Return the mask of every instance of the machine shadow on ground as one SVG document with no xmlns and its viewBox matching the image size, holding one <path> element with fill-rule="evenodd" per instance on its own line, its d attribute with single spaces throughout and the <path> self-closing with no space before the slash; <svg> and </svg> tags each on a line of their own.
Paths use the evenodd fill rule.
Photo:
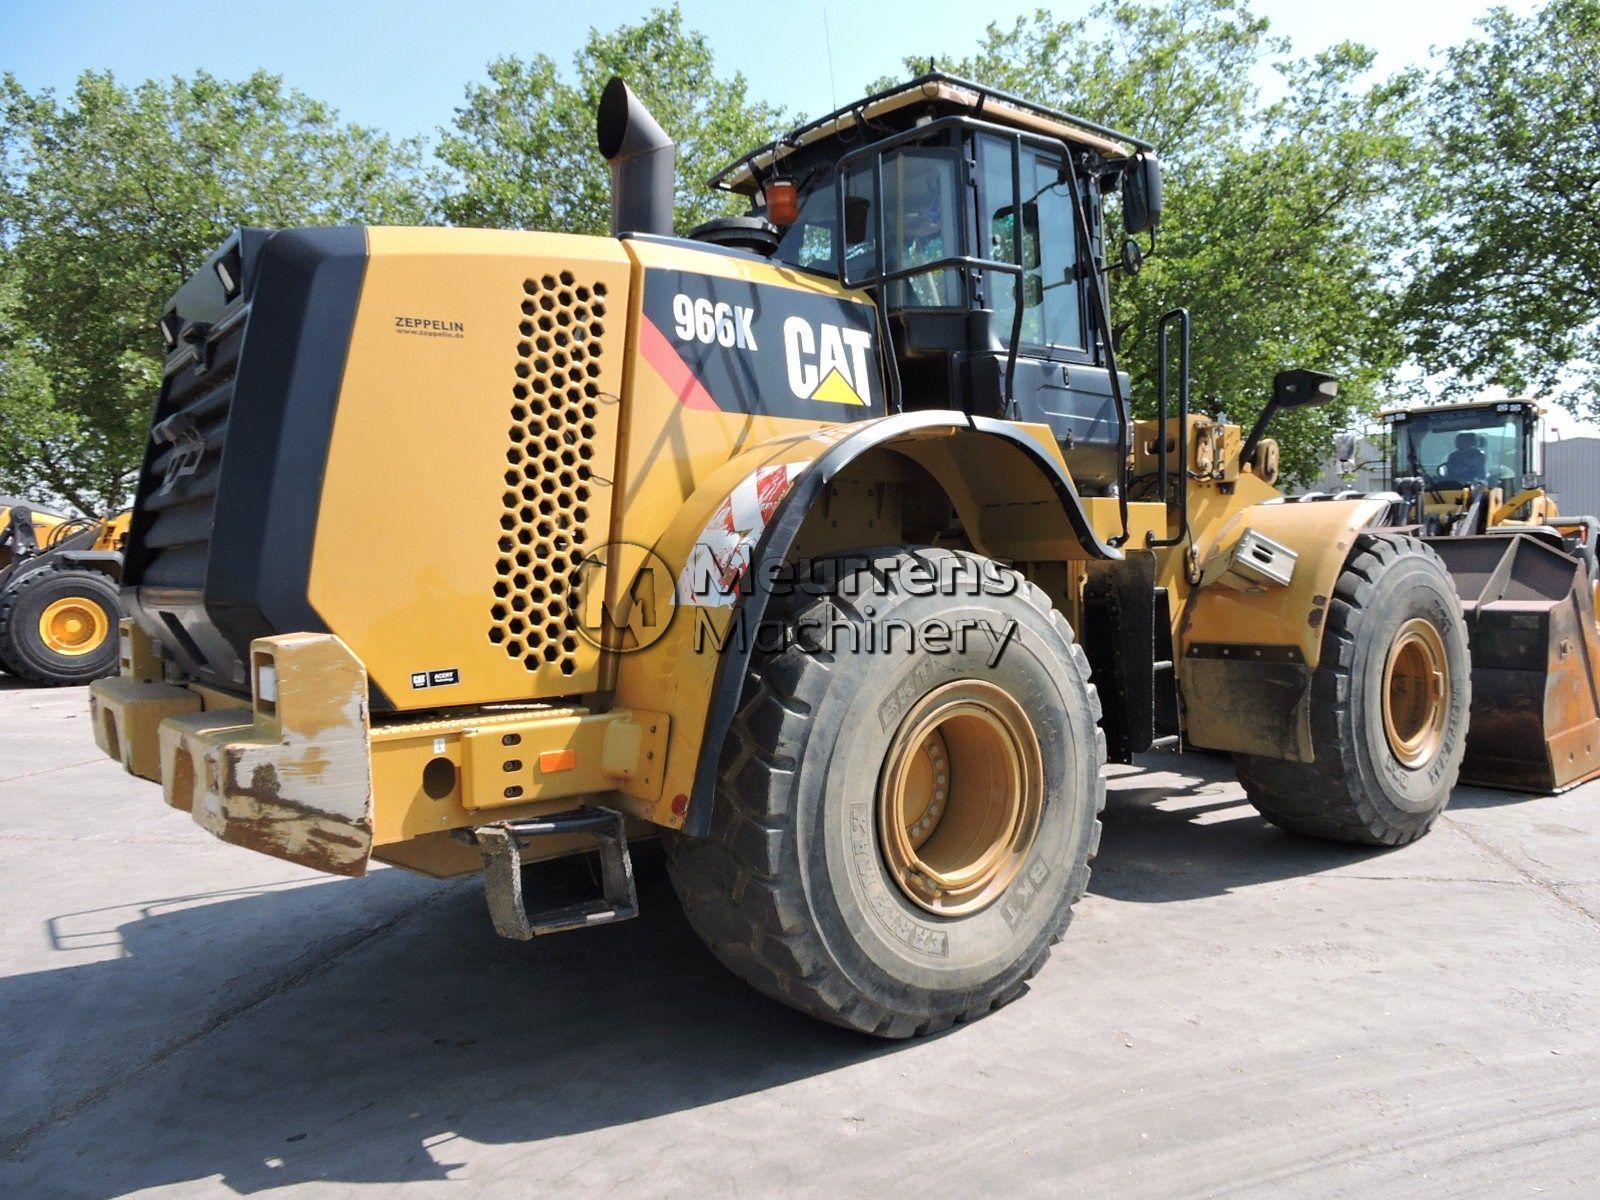
<svg viewBox="0 0 1600 1200">
<path fill-rule="evenodd" d="M 1089 892 L 1115 900 L 1140 903 L 1164 903 L 1199 899 L 1281 880 L 1318 874 L 1395 851 L 1341 845 L 1287 833 L 1262 820 L 1244 797 L 1230 759 L 1221 755 L 1157 753 L 1138 756 L 1134 767 L 1112 767 L 1100 854 L 1094 862 Z"/>
<path fill-rule="evenodd" d="M 154 1066 L 144 1057 L 51 1101 L 54 1113 L 0 1169 L 0 1192 L 108 1196 L 214 1176 L 244 1194 L 307 1180 L 376 1183 L 450 1178 L 452 1140 L 512 1145 L 617 1127 L 760 1092 L 906 1049 L 816 1023 L 758 995 L 721 968 L 685 925 L 656 852 L 640 854 L 641 918 L 618 926 L 515 945 L 493 936 L 475 881 L 425 887 L 387 870 L 370 878 L 147 904 L 117 930 L 124 957 L 0 980 L 0 1008 L 81 1020 L 101 996 L 136 1005 L 139 990 L 183 974 L 220 927 L 273 950 L 271 974 L 239 984 L 240 995 L 200 995 Z M 1091 891 L 1116 901 L 1179 902 L 1338 867 L 1371 854 L 1290 837 L 1246 811 L 1224 820 L 1204 819 L 1242 803 L 1227 759 L 1162 756 L 1140 763 L 1149 772 L 1114 783 Z M 357 889 L 384 889 L 381 904 L 357 907 Z M 80 924 L 56 918 L 46 932 L 57 942 Z M 282 962 L 285 936 L 314 950 Z M 7 1116 L 0 1145 L 14 1146 L 21 1129 Z M 355 937 L 363 911 L 374 933 Z"/>
<path fill-rule="evenodd" d="M 529 1143 L 701 1107 L 834 1070 L 902 1048 L 814 1022 L 755 993 L 720 967 L 686 926 L 656 855 L 642 855 L 640 918 L 618 926 L 516 945 L 494 937 L 476 883 L 464 882 L 430 892 L 396 891 L 397 921 L 333 958 L 291 966 L 289 979 L 219 1024 L 212 1015 L 229 998 L 197 995 L 188 1027 L 203 1033 L 151 1068 L 92 1094 L 58 1096 L 54 1114 L 12 1158 L 0 1157 L 0 1194 L 111 1196 L 214 1176 L 243 1194 L 303 1181 L 389 1182 L 448 1178 L 453 1168 L 448 1142 Z M 84 1013 L 84 999 L 182 971 L 205 937 L 189 935 L 202 909 L 150 902 L 153 915 L 119 928 L 126 957 L 0 980 L 0 1011 Z M 353 914 L 345 899 L 356 888 L 384 885 L 386 871 L 367 881 L 341 881 L 220 899 L 244 935 L 264 938 L 287 922 L 309 941 L 333 942 Z M 0 1146 L 13 1147 L 21 1131 L 5 1116 Z"/>
</svg>

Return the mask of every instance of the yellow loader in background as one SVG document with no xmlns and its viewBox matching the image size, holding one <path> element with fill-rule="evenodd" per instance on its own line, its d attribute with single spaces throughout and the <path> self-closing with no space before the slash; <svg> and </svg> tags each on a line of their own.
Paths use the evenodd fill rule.
<svg viewBox="0 0 1600 1200">
<path fill-rule="evenodd" d="M 1474 698 L 1463 778 L 1470 782 L 1541 793 L 1559 790 L 1600 774 L 1600 741 L 1595 724 L 1600 711 L 1600 648 L 1593 630 L 1600 519 L 1562 515 L 1543 484 L 1540 406 L 1529 400 L 1484 400 L 1386 411 L 1387 471 L 1393 486 L 1405 496 L 1408 522 L 1442 556 L 1461 597 L 1471 639 Z"/>
<path fill-rule="evenodd" d="M 106 519 L 76 517 L 18 499 L 0 496 L 0 669 L 36 684 L 59 686 L 85 683 L 114 672 L 117 667 L 117 627 L 122 614 L 118 598 L 122 549 L 132 514 L 126 511 Z"/>
<path fill-rule="evenodd" d="M 481 873 L 496 930 L 517 939 L 634 916 L 629 839 L 658 834 L 688 919 L 721 960 L 760 990 L 821 1019 L 887 1037 L 911 1036 L 978 1016 L 1018 995 L 1066 929 L 1099 841 L 1105 761 L 1184 742 L 1233 754 L 1252 803 L 1287 830 L 1383 847 L 1420 837 L 1447 803 L 1467 747 L 1472 662 L 1456 584 L 1396 493 L 1284 502 L 1267 428 L 1273 413 L 1333 397 L 1337 381 L 1313 370 L 1282 371 L 1252 432 L 1189 413 L 1187 312 L 1161 318 L 1157 418 L 1135 421 L 1110 329 L 1107 199 L 1121 196 L 1123 247 L 1111 256 L 1131 275 L 1162 208 L 1156 151 L 1137 137 L 939 72 L 864 98 L 750 152 L 712 180 L 751 209 L 677 236 L 672 227 L 674 144 L 619 79 L 604 91 L 598 145 L 613 170 L 613 235 L 430 228 L 243 229 L 219 249 L 159 317 L 167 355 L 128 539 L 122 669 L 90 690 L 99 746 L 222 840 L 335 874 L 361 875 L 373 859 L 440 877 Z M 523 865 L 598 848 L 599 896 L 556 912 L 525 910 Z"/>
</svg>

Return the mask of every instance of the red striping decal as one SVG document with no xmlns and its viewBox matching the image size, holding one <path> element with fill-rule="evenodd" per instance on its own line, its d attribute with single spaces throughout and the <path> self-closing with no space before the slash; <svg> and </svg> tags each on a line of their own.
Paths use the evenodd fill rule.
<svg viewBox="0 0 1600 1200">
<path fill-rule="evenodd" d="M 756 489 L 760 512 L 760 518 L 763 525 L 770 520 L 779 502 L 788 489 L 790 482 L 788 465 L 784 464 L 757 470 Z"/>
<path fill-rule="evenodd" d="M 720 411 L 716 402 L 654 322 L 641 314 L 640 351 L 644 358 L 658 373 L 686 408 L 708 411 Z"/>
</svg>

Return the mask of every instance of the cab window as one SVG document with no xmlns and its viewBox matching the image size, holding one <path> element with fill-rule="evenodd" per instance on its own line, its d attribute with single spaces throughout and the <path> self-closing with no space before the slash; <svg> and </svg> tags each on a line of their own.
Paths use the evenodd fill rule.
<svg viewBox="0 0 1600 1200">
<path fill-rule="evenodd" d="M 994 260 L 1017 263 L 1015 233 L 1019 220 L 1022 232 L 1023 302 L 1022 342 L 1028 346 L 1082 348 L 1086 345 L 1081 282 L 1077 276 L 1077 239 L 1070 185 L 1060 177 L 1060 159 L 1025 147 L 1021 154 L 1021 198 L 1014 197 L 1010 145 L 997 139 L 984 137 L 980 146 L 980 230 L 986 241 L 981 253 Z M 996 312 L 996 330 L 1008 337 L 1014 319 L 1017 281 L 1011 274 L 985 273 L 985 303 Z"/>
<path fill-rule="evenodd" d="M 805 269 L 833 274 L 835 270 L 835 226 L 837 222 L 836 193 L 831 172 L 814 176 L 810 184 L 802 187 L 797 221 L 783 231 L 774 255 L 775 260 Z"/>
<path fill-rule="evenodd" d="M 882 249 L 882 270 L 891 273 L 961 254 L 958 160 L 951 152 L 914 146 L 887 154 L 882 161 L 885 245 Z M 873 179 L 869 163 L 847 172 L 845 207 L 845 275 L 847 284 L 869 282 L 880 258 L 876 242 L 879 221 L 873 210 Z M 964 306 L 963 283 L 959 270 L 947 268 L 889 284 L 887 302 L 893 308 L 947 308 Z"/>
<path fill-rule="evenodd" d="M 1515 490 L 1530 465 L 1529 438 L 1524 416 L 1520 411 L 1468 410 L 1415 413 L 1395 423 L 1397 474 L 1401 477 L 1413 475 L 1422 477 L 1429 488 L 1458 488 L 1479 484 Z"/>
</svg>

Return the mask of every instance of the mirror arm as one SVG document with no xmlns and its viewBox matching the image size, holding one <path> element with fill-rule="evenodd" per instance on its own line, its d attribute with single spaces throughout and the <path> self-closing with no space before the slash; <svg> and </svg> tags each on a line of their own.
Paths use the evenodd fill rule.
<svg viewBox="0 0 1600 1200">
<path fill-rule="evenodd" d="M 1250 461 L 1258 444 L 1264 435 L 1271 421 L 1279 410 L 1279 404 L 1275 398 L 1270 400 L 1259 416 L 1240 450 L 1240 465 Z"/>
</svg>

